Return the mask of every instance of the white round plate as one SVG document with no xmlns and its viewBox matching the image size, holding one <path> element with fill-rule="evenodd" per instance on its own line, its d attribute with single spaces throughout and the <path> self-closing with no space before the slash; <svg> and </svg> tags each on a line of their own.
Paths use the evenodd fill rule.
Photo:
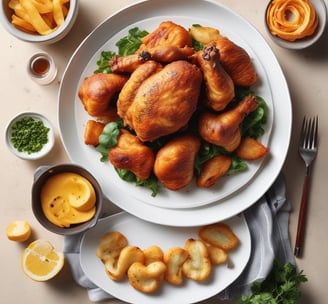
<svg viewBox="0 0 328 304">
<path fill-rule="evenodd" d="M 73 55 L 65 71 L 60 87 L 58 115 L 61 138 L 67 152 L 72 161 L 86 167 L 96 176 L 104 193 L 110 200 L 123 209 L 143 219 L 162 224 L 177 226 L 201 225 L 230 217 L 242 211 L 251 205 L 265 193 L 277 176 L 284 162 L 289 144 L 291 128 L 291 104 L 287 85 L 280 67 L 273 53 L 263 38 L 246 20 L 227 8 L 212 1 L 197 1 L 170 0 L 166 1 L 144 1 L 125 8 L 106 20 L 87 37 Z M 96 68 L 96 62 L 102 50 L 116 50 L 115 43 L 134 26 L 150 31 L 156 28 L 160 21 L 171 20 L 186 27 L 196 24 L 218 28 L 225 35 L 247 50 L 259 75 L 260 80 L 254 91 L 265 99 L 269 107 L 269 115 L 266 132 L 261 141 L 270 147 L 270 156 L 263 161 L 252 163 L 248 171 L 225 179 L 210 189 L 199 189 L 192 184 L 182 191 L 176 192 L 163 189 L 155 198 L 151 196 L 149 190 L 124 182 L 119 178 L 111 165 L 99 161 L 100 155 L 94 148 L 84 145 L 83 140 L 84 125 L 89 118 L 77 96 L 77 91 L 84 77 L 90 75 Z M 203 17 L 198 17 L 201 10 Z"/>
<path fill-rule="evenodd" d="M 98 222 L 96 226 L 87 231 L 82 238 L 80 250 L 80 261 L 82 269 L 88 278 L 95 284 L 113 296 L 129 303 L 140 303 L 147 304 L 160 303 L 171 304 L 194 303 L 208 298 L 218 293 L 235 281 L 241 273 L 249 260 L 251 249 L 251 242 L 249 230 L 245 220 L 243 216 L 237 216 L 225 221 L 238 237 L 240 240 L 240 245 L 234 250 L 229 253 L 229 258 L 234 267 L 230 268 L 225 265 L 213 266 L 211 275 L 206 281 L 199 283 L 186 278 L 183 285 L 179 286 L 174 286 L 162 281 L 160 289 L 153 294 L 147 295 L 137 291 L 130 285 L 127 279 L 119 282 L 112 281 L 107 275 L 105 271 L 104 265 L 96 255 L 96 249 L 99 244 L 99 239 L 106 233 L 112 231 L 118 231 L 124 234 L 128 240 L 130 245 L 135 245 L 142 249 L 146 248 L 153 245 L 158 245 L 164 252 L 170 248 L 176 246 L 183 247 L 185 242 L 189 238 L 198 238 L 198 233 L 199 227 L 185 228 L 163 227 L 163 226 L 146 222 L 124 212 L 102 219 Z"/>
</svg>

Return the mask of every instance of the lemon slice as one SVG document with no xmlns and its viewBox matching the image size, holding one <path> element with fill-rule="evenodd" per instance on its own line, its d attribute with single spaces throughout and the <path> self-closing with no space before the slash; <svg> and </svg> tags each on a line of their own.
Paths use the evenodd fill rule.
<svg viewBox="0 0 328 304">
<path fill-rule="evenodd" d="M 64 265 L 64 256 L 62 252 L 56 251 L 50 242 L 45 240 L 40 239 L 31 243 L 24 251 L 21 258 L 23 272 L 30 278 L 36 281 L 47 281 L 55 277 L 62 269 Z"/>
<path fill-rule="evenodd" d="M 6 233 L 8 239 L 13 241 L 22 242 L 28 240 L 31 235 L 31 228 L 28 222 L 21 220 L 17 220 L 12 222 L 7 226 Z"/>
</svg>

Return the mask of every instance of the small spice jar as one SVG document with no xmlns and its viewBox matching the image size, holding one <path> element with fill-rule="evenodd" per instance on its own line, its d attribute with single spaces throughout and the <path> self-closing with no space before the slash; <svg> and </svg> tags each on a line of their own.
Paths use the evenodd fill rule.
<svg viewBox="0 0 328 304">
<path fill-rule="evenodd" d="M 36 82 L 41 85 L 47 85 L 54 81 L 57 75 L 57 68 L 55 63 L 52 57 L 47 53 L 43 51 L 38 51 L 32 55 L 28 62 L 27 71 L 31 78 Z"/>
</svg>

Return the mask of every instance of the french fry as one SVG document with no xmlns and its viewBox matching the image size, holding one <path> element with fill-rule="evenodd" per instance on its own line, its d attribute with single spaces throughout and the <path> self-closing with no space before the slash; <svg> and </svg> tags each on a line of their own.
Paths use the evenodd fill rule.
<svg viewBox="0 0 328 304">
<path fill-rule="evenodd" d="M 68 13 L 68 8 L 69 0 L 10 0 L 8 3 L 9 8 L 13 9 L 12 20 L 12 24 L 24 31 L 28 32 L 37 33 L 41 35 L 47 35 L 55 30 L 64 23 L 66 17 Z"/>
<path fill-rule="evenodd" d="M 46 35 L 52 32 L 52 30 L 47 24 L 42 17 L 34 5 L 28 0 L 20 0 L 20 2 L 22 6 L 26 11 L 29 17 L 29 19 L 31 23 L 39 34 L 44 35 Z"/>
</svg>

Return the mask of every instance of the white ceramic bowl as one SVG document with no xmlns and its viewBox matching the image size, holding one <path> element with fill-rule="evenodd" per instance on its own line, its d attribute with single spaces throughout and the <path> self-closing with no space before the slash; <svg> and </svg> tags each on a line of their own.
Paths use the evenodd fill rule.
<svg viewBox="0 0 328 304">
<path fill-rule="evenodd" d="M 27 42 L 46 45 L 54 43 L 62 39 L 68 34 L 75 22 L 77 17 L 79 8 L 78 4 L 78 0 L 70 0 L 69 8 L 68 13 L 63 24 L 57 29 L 51 33 L 47 35 L 31 34 L 23 31 L 15 27 L 11 22 L 11 18 L 13 11 L 8 5 L 9 0 L 2 0 L 0 10 L 0 20 L 5 29 L 12 35 L 18 39 Z"/>
<path fill-rule="evenodd" d="M 6 128 L 6 132 L 5 137 L 7 146 L 11 152 L 21 159 L 30 160 L 34 160 L 39 159 L 47 155 L 52 149 L 55 143 L 53 126 L 48 119 L 44 116 L 40 114 L 32 112 L 25 112 L 17 115 L 9 122 Z M 29 154 L 26 152 L 21 152 L 16 149 L 13 144 L 11 139 L 12 133 L 12 129 L 15 123 L 23 118 L 27 118 L 30 117 L 36 120 L 42 121 L 45 127 L 50 128 L 47 134 L 48 142 L 44 145 L 40 151 Z"/>
<path fill-rule="evenodd" d="M 265 27 L 269 36 L 272 40 L 274 42 L 281 47 L 288 49 L 297 50 L 304 49 L 312 45 L 319 40 L 323 33 L 326 25 L 327 17 L 327 9 L 324 0 L 311 0 L 311 2 L 316 11 L 316 13 L 319 19 L 319 23 L 315 33 L 311 36 L 291 42 L 280 38 L 272 34 L 269 29 L 266 20 L 267 10 L 271 1 L 273 0 L 269 0 L 268 3 L 264 18 Z"/>
</svg>

